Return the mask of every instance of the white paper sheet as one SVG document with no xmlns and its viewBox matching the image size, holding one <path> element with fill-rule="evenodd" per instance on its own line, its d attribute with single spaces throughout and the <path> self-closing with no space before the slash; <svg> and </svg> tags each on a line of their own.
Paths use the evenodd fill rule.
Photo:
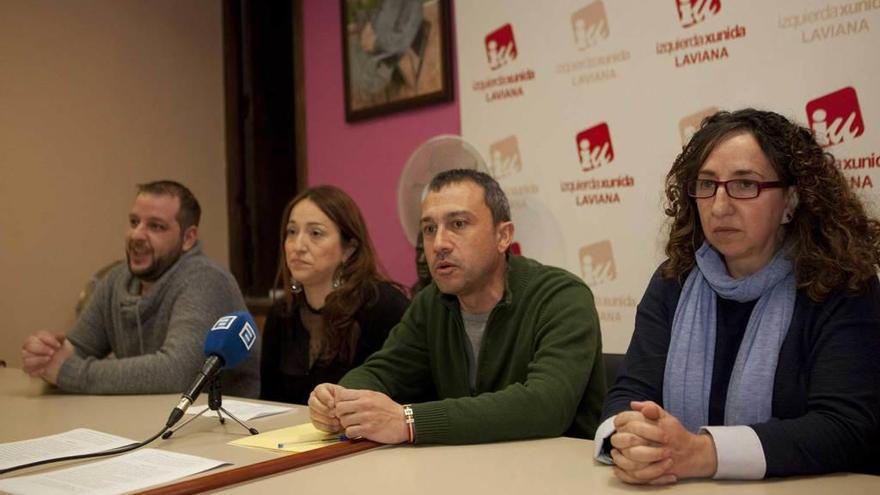
<svg viewBox="0 0 880 495">
<path fill-rule="evenodd" d="M 0 444 L 0 470 L 52 458 L 65 456 L 100 452 L 106 450 L 136 443 L 133 440 L 84 428 L 80 428 L 58 434 L 21 441 Z"/>
<path fill-rule="evenodd" d="M 232 400 L 223 400 L 222 407 L 241 420 L 246 421 L 260 417 L 278 414 L 293 410 L 291 407 L 280 406 Z M 185 414 L 196 414 L 208 408 L 208 405 L 190 407 Z M 204 414 L 207 416 L 216 416 L 215 412 L 208 411 Z"/>
<path fill-rule="evenodd" d="M 141 489 L 199 473 L 228 463 L 200 457 L 154 449 L 144 449 L 116 457 L 84 465 L 41 474 L 24 476 L 0 480 L 0 490 L 16 495 L 22 494 L 59 495 L 81 494 L 98 495 L 113 495 Z"/>
</svg>

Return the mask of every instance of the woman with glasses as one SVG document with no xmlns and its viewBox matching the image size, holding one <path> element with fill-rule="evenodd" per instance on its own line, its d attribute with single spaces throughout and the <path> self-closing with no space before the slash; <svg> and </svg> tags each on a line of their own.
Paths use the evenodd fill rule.
<svg viewBox="0 0 880 495">
<path fill-rule="evenodd" d="M 607 398 L 597 438 L 597 458 L 615 464 L 615 474 L 625 482 L 662 484 L 692 477 L 747 479 L 844 471 L 880 473 L 880 286 L 876 273 L 880 263 L 880 222 L 869 218 L 829 153 L 825 153 L 809 131 L 772 112 L 747 109 L 718 113 L 706 119 L 674 163 L 666 178 L 667 216 L 672 217 L 665 261 L 655 273 L 637 310 L 634 334 L 620 373 Z"/>
</svg>

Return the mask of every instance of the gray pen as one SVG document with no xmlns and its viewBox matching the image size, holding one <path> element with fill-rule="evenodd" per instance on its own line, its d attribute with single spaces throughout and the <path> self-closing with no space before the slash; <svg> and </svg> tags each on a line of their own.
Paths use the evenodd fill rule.
<svg viewBox="0 0 880 495">
<path fill-rule="evenodd" d="M 346 441 L 350 439 L 344 434 L 342 435 L 329 437 L 315 440 L 299 441 L 286 442 L 278 443 L 276 447 L 280 449 L 299 444 L 303 444 L 320 442 L 341 441 Z"/>
</svg>

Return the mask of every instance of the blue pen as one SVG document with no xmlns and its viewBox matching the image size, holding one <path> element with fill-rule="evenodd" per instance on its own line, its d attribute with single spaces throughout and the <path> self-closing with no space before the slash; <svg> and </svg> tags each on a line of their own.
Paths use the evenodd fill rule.
<svg viewBox="0 0 880 495">
<path fill-rule="evenodd" d="M 314 440 L 303 441 L 285 442 L 278 443 L 276 447 L 280 449 L 299 444 L 303 444 L 320 442 L 343 441 L 348 441 L 349 439 L 346 435 L 342 434 L 342 435 L 335 436 Z"/>
</svg>

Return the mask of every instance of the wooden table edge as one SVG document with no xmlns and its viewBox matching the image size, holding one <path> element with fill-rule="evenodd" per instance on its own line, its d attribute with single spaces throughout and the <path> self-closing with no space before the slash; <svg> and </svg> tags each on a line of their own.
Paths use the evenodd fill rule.
<svg viewBox="0 0 880 495">
<path fill-rule="evenodd" d="M 178 482 L 138 492 L 142 495 L 176 495 L 193 494 L 216 489 L 302 467 L 364 451 L 378 447 L 383 444 L 365 440 L 344 442 L 305 452 L 292 454 L 281 457 Z"/>
</svg>

